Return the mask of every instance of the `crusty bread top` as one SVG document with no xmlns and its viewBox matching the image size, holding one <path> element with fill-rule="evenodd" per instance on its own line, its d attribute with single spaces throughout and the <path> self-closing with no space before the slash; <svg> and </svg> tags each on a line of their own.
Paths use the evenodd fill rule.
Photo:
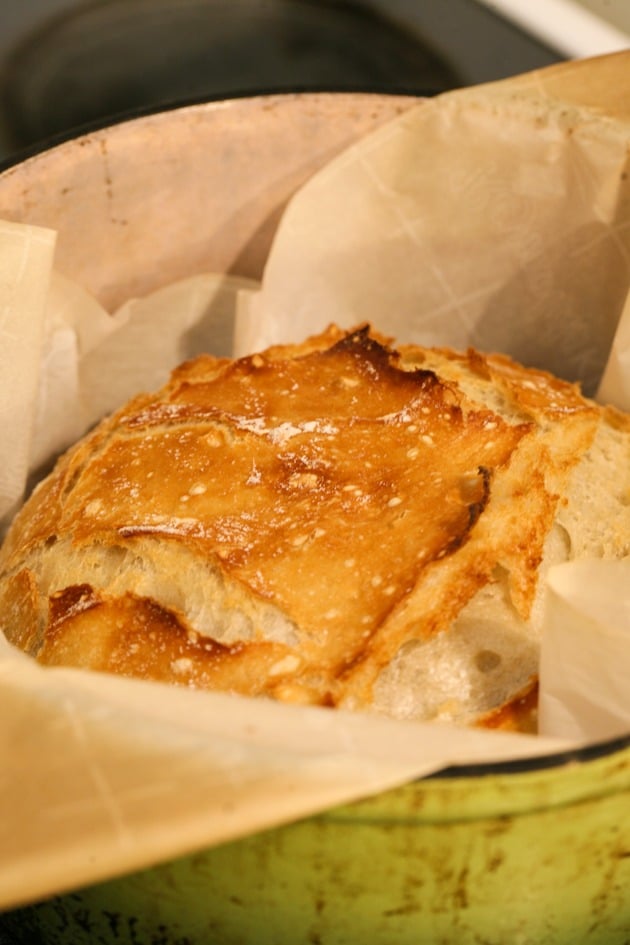
<svg viewBox="0 0 630 945">
<path fill-rule="evenodd" d="M 64 455 L 18 514 L 0 553 L 0 611 L 6 636 L 47 664 L 65 664 L 287 700 L 362 708 L 371 706 L 379 677 L 410 644 L 445 634 L 479 592 L 503 579 L 510 608 L 525 628 L 533 605 L 544 547 L 572 472 L 592 444 L 603 413 L 572 385 L 499 356 L 405 347 L 397 351 L 366 325 L 347 333 L 334 327 L 298 346 L 281 346 L 235 361 L 202 356 L 177 368 L 161 392 L 135 398 Z M 491 699 L 460 708 L 462 717 L 490 715 L 523 694 L 523 682 L 534 683 L 535 665 L 523 677 L 503 679 Z"/>
</svg>

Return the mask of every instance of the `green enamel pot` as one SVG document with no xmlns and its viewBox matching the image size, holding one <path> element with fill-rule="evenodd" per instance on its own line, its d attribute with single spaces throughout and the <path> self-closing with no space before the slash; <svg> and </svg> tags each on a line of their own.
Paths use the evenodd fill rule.
<svg viewBox="0 0 630 945">
<path fill-rule="evenodd" d="M 43 942 L 47 945 L 292 945 L 430 945 L 504 945 L 511 942 L 521 945 L 626 945 L 630 940 L 630 737 L 577 753 L 539 760 L 455 769 L 319 815 L 61 896 L 0 916 L 0 943 L 14 945 Z"/>
<path fill-rule="evenodd" d="M 458 768 L 304 820 L 0 914 L 0 943 L 59 945 L 351 945 L 473 945 L 628 945 L 630 941 L 630 736 L 572 754 L 499 765 Z M 0 174 L 0 217 L 56 228 L 58 269 L 80 282 L 108 308 L 177 279 L 203 271 L 224 271 L 259 279 L 283 207 L 293 192 L 319 167 L 362 135 L 414 104 L 409 97 L 308 93 L 198 104 L 131 118 L 108 128 L 91 130 L 13 163 Z"/>
</svg>

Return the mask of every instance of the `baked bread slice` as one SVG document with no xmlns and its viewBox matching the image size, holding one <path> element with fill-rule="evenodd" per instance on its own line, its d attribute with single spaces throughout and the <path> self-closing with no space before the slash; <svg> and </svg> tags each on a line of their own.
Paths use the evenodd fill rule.
<svg viewBox="0 0 630 945">
<path fill-rule="evenodd" d="M 298 345 L 277 346 L 238 361 L 202 356 L 177 368 L 162 391 L 136 397 L 68 451 L 17 514 L 0 553 L 0 622 L 8 639 L 47 665 L 66 665 L 282 700 L 381 712 L 400 718 L 440 719 L 531 730 L 535 723 L 536 685 L 544 570 L 551 563 L 577 556 L 617 557 L 630 553 L 630 419 L 584 398 L 575 386 L 497 355 L 403 346 L 397 349 L 366 325 L 346 333 L 335 327 Z"/>
</svg>

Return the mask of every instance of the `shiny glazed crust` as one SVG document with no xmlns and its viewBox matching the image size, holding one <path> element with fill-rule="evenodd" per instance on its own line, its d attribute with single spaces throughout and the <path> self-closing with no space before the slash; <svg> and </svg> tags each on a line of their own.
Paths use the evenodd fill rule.
<svg viewBox="0 0 630 945">
<path fill-rule="evenodd" d="M 572 493 L 575 471 L 593 450 L 600 428 L 615 429 L 615 450 L 628 457 L 628 419 L 605 411 L 583 398 L 574 386 L 500 356 L 407 347 L 396 349 L 365 325 L 347 333 L 334 327 L 300 345 L 282 346 L 236 361 L 202 356 L 177 368 L 162 391 L 135 398 L 64 455 L 18 514 L 0 554 L 0 609 L 7 638 L 46 664 L 76 666 L 190 686 L 221 689 L 282 700 L 377 711 L 400 717 L 433 718 L 528 729 L 534 727 L 540 574 L 546 558 L 571 557 L 571 522 L 585 512 Z M 628 553 L 628 516 L 606 555 Z M 483 600 L 498 618 L 484 621 Z"/>
</svg>

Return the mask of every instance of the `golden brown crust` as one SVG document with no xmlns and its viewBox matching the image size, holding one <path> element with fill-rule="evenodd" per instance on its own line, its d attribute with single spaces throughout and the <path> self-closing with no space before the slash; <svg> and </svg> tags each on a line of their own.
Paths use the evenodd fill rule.
<svg viewBox="0 0 630 945">
<path fill-rule="evenodd" d="M 204 688 L 232 689 L 254 695 L 273 695 L 273 689 L 282 673 L 282 660 L 287 657 L 288 649 L 280 644 L 259 641 L 254 643 L 225 645 L 194 632 L 174 613 L 152 600 L 128 593 L 111 599 L 87 585 L 67 587 L 51 596 L 48 628 L 44 644 L 37 657 L 45 665 L 70 665 L 135 677 Z"/>
<path fill-rule="evenodd" d="M 538 706 L 539 685 L 537 679 L 532 679 L 526 687 L 504 704 L 479 718 L 476 723 L 480 727 L 505 731 L 518 731 L 530 734 L 535 734 L 537 730 Z"/>
<path fill-rule="evenodd" d="M 38 647 L 41 637 L 40 626 L 40 596 L 37 582 L 34 573 L 27 568 L 23 568 L 5 578 L 2 589 L 2 600 L 5 624 L 10 630 L 9 639 L 17 646 L 27 652 L 33 651 Z"/>
<path fill-rule="evenodd" d="M 64 456 L 17 517 L 0 556 L 0 603 L 13 607 L 16 623 L 5 627 L 8 636 L 48 664 L 69 664 L 165 681 L 327 705 L 369 706 L 377 676 L 407 642 L 445 631 L 471 598 L 502 568 L 507 575 L 514 609 L 527 621 L 546 538 L 555 515 L 562 484 L 593 437 L 598 413 L 574 386 L 526 369 L 503 357 L 406 347 L 397 352 L 365 325 L 349 333 L 334 327 L 298 346 L 286 345 L 235 361 L 204 356 L 180 366 L 160 392 L 135 398 Z M 246 614 L 248 630 L 242 637 L 222 627 L 230 610 Z M 276 613 L 285 629 L 268 632 Z"/>
</svg>

